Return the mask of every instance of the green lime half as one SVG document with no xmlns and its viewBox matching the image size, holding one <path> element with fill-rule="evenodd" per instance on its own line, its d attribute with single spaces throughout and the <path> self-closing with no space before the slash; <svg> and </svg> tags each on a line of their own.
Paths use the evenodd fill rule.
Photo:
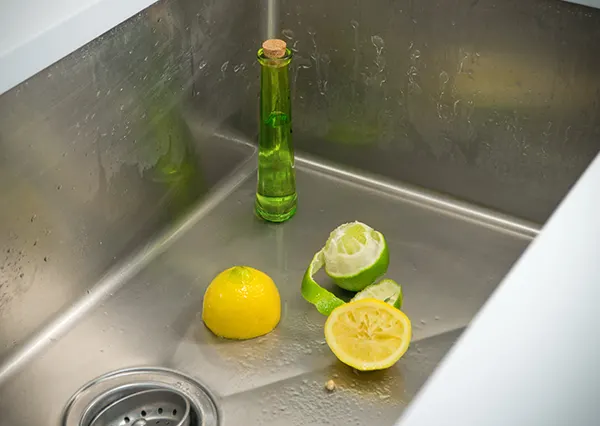
<svg viewBox="0 0 600 426">
<path fill-rule="evenodd" d="M 385 279 L 369 286 L 355 295 L 350 301 L 354 301 L 369 298 L 374 298 L 383 301 L 401 310 L 403 299 L 402 287 L 392 279 Z"/>
<path fill-rule="evenodd" d="M 325 271 L 334 281 L 337 285 L 344 289 L 356 292 L 361 290 L 373 283 L 379 278 L 386 273 L 389 265 L 389 254 L 386 242 L 381 233 L 360 222 L 354 222 L 339 226 L 330 235 L 323 250 L 325 261 Z"/>
<path fill-rule="evenodd" d="M 324 248 L 315 254 L 304 276 L 302 283 L 302 295 L 309 302 L 314 304 L 320 313 L 327 315 L 334 309 L 345 302 L 320 286 L 313 278 L 315 273 L 324 267 L 326 272 L 339 287 L 352 291 L 360 291 L 374 282 L 387 271 L 389 263 L 389 254 L 385 240 L 382 234 L 359 221 L 342 225 L 331 232 Z"/>
</svg>

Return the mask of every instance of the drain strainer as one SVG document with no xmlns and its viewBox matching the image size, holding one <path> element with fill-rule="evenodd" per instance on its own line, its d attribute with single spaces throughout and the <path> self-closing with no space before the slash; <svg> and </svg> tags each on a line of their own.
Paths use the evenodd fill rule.
<svg viewBox="0 0 600 426">
<path fill-rule="evenodd" d="M 190 405 L 186 398 L 177 392 L 160 389 L 153 389 L 131 394 L 114 402 L 105 408 L 91 421 L 90 426 L 122 426 L 130 423 L 134 426 L 145 426 L 150 424 L 156 426 L 166 426 L 170 425 L 183 426 L 190 426 Z"/>
<path fill-rule="evenodd" d="M 136 368 L 113 372 L 95 379 L 84 386 L 71 398 L 66 407 L 63 418 L 63 426 L 218 426 L 218 409 L 208 391 L 196 381 L 175 371 L 157 368 Z"/>
</svg>

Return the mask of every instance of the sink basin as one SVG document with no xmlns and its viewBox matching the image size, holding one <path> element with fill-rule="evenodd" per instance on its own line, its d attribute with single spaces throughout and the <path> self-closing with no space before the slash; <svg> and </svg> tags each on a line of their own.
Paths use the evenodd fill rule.
<svg viewBox="0 0 600 426">
<path fill-rule="evenodd" d="M 84 383 L 110 371 L 137 366 L 156 366 L 180 371 L 206 386 L 213 394 L 224 425 L 256 424 L 275 425 L 367 424 L 376 420 L 377 424 L 392 425 L 537 232 L 536 226 L 421 190 L 300 156 L 297 161 L 298 213 L 291 221 L 278 225 L 263 223 L 253 215 L 256 176 L 254 155 L 182 220 L 112 269 L 93 288 L 30 341 L 6 358 L 0 366 L 0 405 L 6 424 L 29 426 L 35 424 L 58 425 L 66 402 Z M 387 275 L 404 285 L 404 310 L 413 322 L 413 340 L 407 354 L 393 367 L 381 372 L 359 373 L 337 361 L 322 336 L 325 318 L 300 296 L 300 281 L 313 254 L 321 247 L 331 230 L 342 223 L 358 219 L 383 232 L 389 244 L 391 264 Z M 217 339 L 204 326 L 201 318 L 202 296 L 209 282 L 218 272 L 235 264 L 247 264 L 269 273 L 279 287 L 282 299 L 282 320 L 273 333 L 253 340 L 239 342 Z M 331 379 L 337 387 L 331 394 L 323 385 Z M 324 276 L 317 278 L 331 286 Z"/>
</svg>

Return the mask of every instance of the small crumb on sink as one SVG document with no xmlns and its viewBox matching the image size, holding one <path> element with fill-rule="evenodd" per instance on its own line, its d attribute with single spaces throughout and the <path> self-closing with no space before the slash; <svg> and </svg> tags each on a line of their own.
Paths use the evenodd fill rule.
<svg viewBox="0 0 600 426">
<path fill-rule="evenodd" d="M 336 389 L 336 385 L 334 381 L 330 379 L 326 382 L 325 387 L 328 392 L 332 392 Z"/>
</svg>

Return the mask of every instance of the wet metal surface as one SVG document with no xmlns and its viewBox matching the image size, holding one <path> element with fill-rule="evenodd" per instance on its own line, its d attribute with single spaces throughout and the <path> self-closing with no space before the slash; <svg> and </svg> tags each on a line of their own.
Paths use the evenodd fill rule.
<svg viewBox="0 0 600 426">
<path fill-rule="evenodd" d="M 489 0 L 353 1 L 340 8 L 337 1 L 309 0 L 301 2 L 282 0 L 281 33 L 295 52 L 294 126 L 297 148 L 328 159 L 441 192 L 542 224 L 600 149 L 600 57 L 595 53 L 600 42 L 600 10 L 552 0 Z"/>
<path fill-rule="evenodd" d="M 225 142 L 214 136 L 213 129 L 239 107 L 241 90 L 250 74 L 239 71 L 235 82 L 222 84 L 221 64 L 231 56 L 225 45 L 240 12 L 228 11 L 228 3 L 163 1 L 131 19 L 0 97 L 0 358 L 26 340 L 58 312 L 68 308 L 80 298 L 115 264 L 176 220 L 254 151 L 250 147 Z M 183 118 L 186 113 L 193 117 L 194 130 Z M 204 90 L 205 84 L 216 92 Z"/>
<path fill-rule="evenodd" d="M 191 214 L 168 243 L 162 237 L 155 251 L 138 267 L 127 263 L 111 277 L 120 285 L 94 288 L 88 298 L 90 302 L 78 316 L 65 316 L 54 331 L 38 338 L 45 341 L 28 348 L 36 354 L 12 357 L 12 368 L 0 367 L 0 407 L 11 425 L 55 424 L 66 401 L 83 383 L 111 370 L 139 365 L 155 365 L 179 370 L 202 382 L 214 393 L 221 410 L 223 425 L 256 424 L 288 425 L 361 424 L 376 418 L 383 424 L 392 424 L 531 239 L 536 229 L 525 223 L 494 221 L 494 216 L 475 209 L 462 215 L 444 208 L 451 200 L 424 194 L 429 203 L 416 201 L 405 188 L 377 183 L 332 167 L 300 159 L 298 172 L 299 212 L 293 220 L 281 225 L 265 224 L 252 215 L 256 183 L 252 160 L 208 200 L 217 200 Z M 300 297 L 300 280 L 314 252 L 320 248 L 333 227 L 350 220 L 361 220 L 386 234 L 392 261 L 388 275 L 404 285 L 405 310 L 414 323 L 414 340 L 406 356 L 390 370 L 370 374 L 356 373 L 339 363 L 326 346 L 322 329 L 325 318 Z M 282 321 L 272 334 L 253 340 L 236 343 L 215 338 L 201 323 L 202 296 L 210 280 L 220 271 L 234 264 L 249 264 L 270 274 L 280 289 L 283 304 Z M 34 406 L 17 408 L 25 392 L 37 402 Z M 328 380 L 336 381 L 336 390 L 330 394 L 323 387 Z M 52 386 L 34 387 L 36 383 L 52 383 Z M 126 268 L 135 269 L 136 273 L 122 274 Z"/>
</svg>

